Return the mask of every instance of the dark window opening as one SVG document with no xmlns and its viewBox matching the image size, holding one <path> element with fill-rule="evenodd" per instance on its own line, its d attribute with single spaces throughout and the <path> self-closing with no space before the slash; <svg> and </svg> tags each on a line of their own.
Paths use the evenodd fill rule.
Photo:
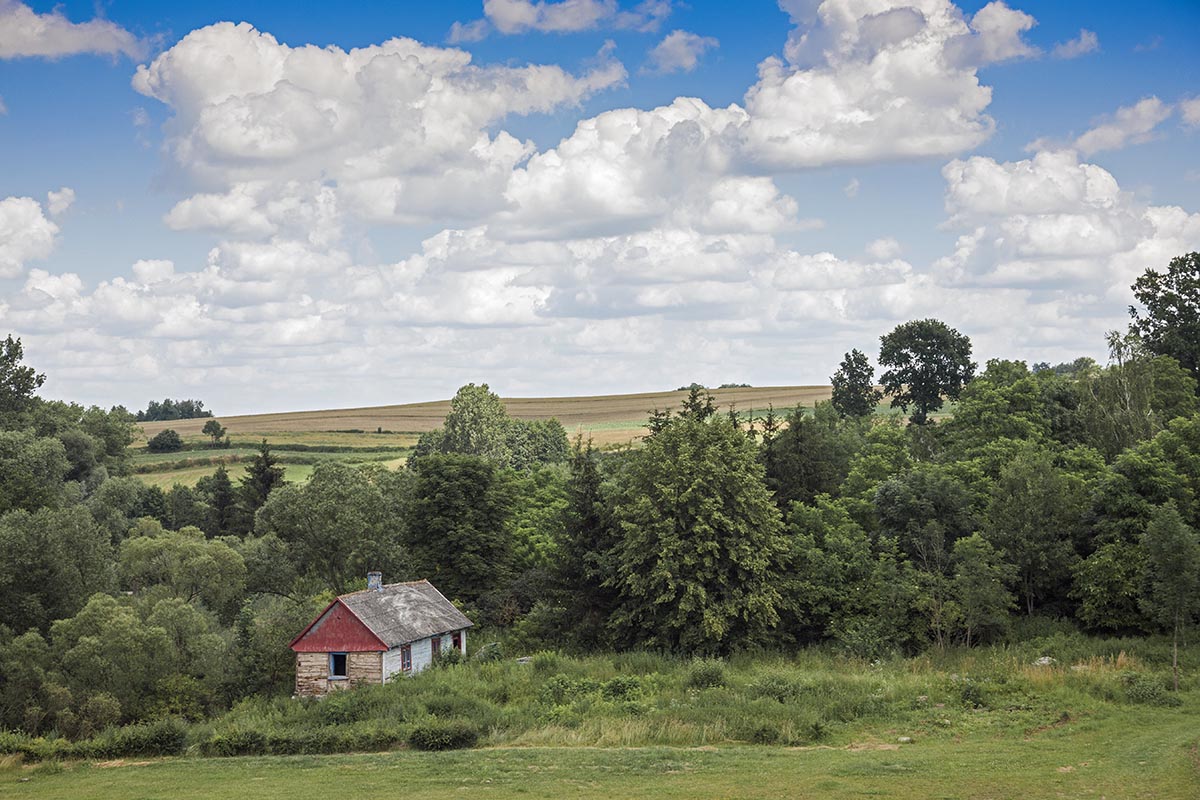
<svg viewBox="0 0 1200 800">
<path fill-rule="evenodd" d="M 329 674 L 331 678 L 343 678 L 347 677 L 347 653 L 330 653 Z"/>
<path fill-rule="evenodd" d="M 412 662 L 411 649 L 410 645 L 403 645 L 401 648 L 401 667 L 403 672 L 411 672 L 412 668 Z"/>
<path fill-rule="evenodd" d="M 453 633 L 452 639 L 453 649 L 461 651 L 462 649 L 462 641 L 460 632 Z"/>
<path fill-rule="evenodd" d="M 436 658 L 440 654 L 441 646 L 441 635 L 432 638 L 431 643 L 432 656 Z"/>
</svg>

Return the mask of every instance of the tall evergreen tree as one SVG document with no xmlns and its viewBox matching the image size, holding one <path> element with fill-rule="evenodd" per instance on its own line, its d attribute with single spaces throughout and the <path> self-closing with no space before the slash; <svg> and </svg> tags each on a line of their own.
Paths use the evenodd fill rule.
<svg viewBox="0 0 1200 800">
<path fill-rule="evenodd" d="M 511 575 L 512 559 L 511 521 L 513 496 L 511 481 L 506 473 L 485 457 L 454 454 L 435 454 L 417 460 L 413 466 L 416 476 L 406 535 L 406 543 L 416 574 L 433 582 L 448 598 L 475 604 L 485 595 L 500 588 Z"/>
<path fill-rule="evenodd" d="M 263 438 L 259 451 L 247 467 L 238 489 L 240 509 L 242 513 L 240 524 L 241 532 L 247 532 L 253 528 L 254 515 L 266 502 L 272 490 L 284 483 L 284 468 L 278 465 L 277 460 L 271 453 L 267 440 Z"/>
<path fill-rule="evenodd" d="M 615 591 L 607 582 L 612 570 L 613 549 L 617 543 L 613 529 L 610 510 L 603 491 L 603 483 L 596 454 L 589 439 L 585 447 L 580 439 L 576 439 L 569 464 L 570 475 L 567 485 L 567 506 L 563 514 L 562 536 L 557 553 L 557 581 L 570 619 L 579 621 L 574 630 L 574 637 L 582 644 L 595 646 L 602 637 L 602 629 L 615 604 Z"/>
<path fill-rule="evenodd" d="M 202 526 L 208 535 L 213 537 L 231 534 L 236 531 L 237 519 L 237 496 L 225 466 L 220 465 L 214 474 L 201 479 L 197 484 L 197 491 L 204 495 L 209 512 L 208 518 Z"/>
<path fill-rule="evenodd" d="M 611 624 L 619 640 L 626 644 L 692 652 L 718 652 L 763 641 L 778 620 L 780 563 L 786 544 L 781 517 L 767 488 L 755 446 L 745 434 L 720 415 L 699 419 L 691 415 L 676 417 L 633 453 L 621 478 L 620 498 L 615 511 L 619 541 L 609 584 L 619 593 Z"/>
</svg>

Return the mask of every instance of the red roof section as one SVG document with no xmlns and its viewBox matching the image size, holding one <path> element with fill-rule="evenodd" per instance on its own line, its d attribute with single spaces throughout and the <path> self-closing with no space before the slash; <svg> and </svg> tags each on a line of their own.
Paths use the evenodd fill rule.
<svg viewBox="0 0 1200 800">
<path fill-rule="evenodd" d="M 294 652 L 375 652 L 388 650 L 388 646 L 339 599 L 335 600 L 302 632 L 289 645 Z"/>
</svg>

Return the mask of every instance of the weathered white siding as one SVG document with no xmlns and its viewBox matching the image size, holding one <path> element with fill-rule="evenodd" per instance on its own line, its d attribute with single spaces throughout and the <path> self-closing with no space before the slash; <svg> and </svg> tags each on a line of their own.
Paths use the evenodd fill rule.
<svg viewBox="0 0 1200 800">
<path fill-rule="evenodd" d="M 383 653 L 383 680 L 385 683 L 389 681 L 396 675 L 402 672 L 401 647 L 395 647 Z"/>
<path fill-rule="evenodd" d="M 411 643 L 412 653 L 412 668 L 414 673 L 419 672 L 431 665 L 432 661 L 432 657 L 431 638 L 426 638 Z"/>
<path fill-rule="evenodd" d="M 432 662 L 432 637 L 416 641 L 411 643 L 412 672 L 416 673 L 430 666 Z M 402 665 L 401 646 L 397 646 L 383 653 L 383 681 L 387 682 L 396 676 L 402 674 Z M 441 642 L 441 651 L 446 652 L 453 647 L 453 633 L 440 636 Z M 461 651 L 465 656 L 466 650 L 466 629 L 459 632 L 461 639 Z"/>
</svg>

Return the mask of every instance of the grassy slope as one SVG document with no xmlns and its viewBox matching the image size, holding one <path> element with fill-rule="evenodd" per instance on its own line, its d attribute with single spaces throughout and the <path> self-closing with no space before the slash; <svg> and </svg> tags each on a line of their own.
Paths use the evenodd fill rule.
<svg viewBox="0 0 1200 800">
<path fill-rule="evenodd" d="M 274 442 L 284 442 L 283 435 L 320 432 L 320 436 L 304 442 L 340 443 L 350 438 L 361 447 L 376 444 L 410 444 L 416 438 L 402 434 L 418 434 L 440 426 L 450 406 L 449 400 L 401 405 L 219 417 L 233 439 L 241 440 L 264 436 Z M 679 408 L 687 392 L 666 392 L 588 397 L 506 398 L 504 402 L 510 415 L 522 419 L 557 418 L 572 436 L 578 432 L 592 436 L 598 444 L 624 443 L 643 433 L 645 420 L 652 409 Z M 795 386 L 713 390 L 713 395 L 722 408 L 734 403 L 739 410 L 765 409 L 769 403 L 779 408 L 813 404 L 830 397 L 830 386 Z M 200 432 L 206 419 L 143 423 L 141 427 L 149 438 L 165 428 L 172 428 L 186 438 L 202 439 Z M 378 428 L 397 434 L 339 434 L 336 442 L 325 432 L 355 430 L 374 431 Z"/>
<path fill-rule="evenodd" d="M 231 449 L 154 455 L 139 450 L 134 464 L 164 463 L 164 469 L 137 474 L 142 481 L 165 489 L 177 483 L 190 486 L 216 470 L 215 465 L 170 469 L 169 464 L 184 458 L 223 458 L 236 454 L 244 461 L 255 452 L 246 448 L 265 438 L 273 444 L 292 444 L 363 447 L 414 446 L 420 433 L 439 427 L 450 407 L 449 400 L 404 405 L 223 417 L 219 418 L 237 447 Z M 510 398 L 504 400 L 510 415 L 523 419 L 557 418 L 572 437 L 579 434 L 592 438 L 598 446 L 628 444 L 646 433 L 644 424 L 651 410 L 680 407 L 688 392 L 666 392 L 588 397 Z M 712 390 L 722 409 L 732 405 L 741 412 L 761 411 L 771 404 L 778 410 L 812 405 L 831 396 L 829 386 L 798 386 Z M 189 445 L 200 446 L 211 441 L 200 432 L 207 419 L 194 419 L 140 424 L 146 439 L 167 428 L 175 429 Z M 307 479 L 312 466 L 289 465 L 287 480 Z M 235 477 L 242 475 L 243 464 L 231 463 L 227 467 Z M 335 454 L 339 460 L 364 460 L 353 454 Z M 387 461 L 393 467 L 403 462 L 398 458 Z M 372 433 L 380 428 L 389 433 Z M 364 433 L 344 432 L 361 429 Z"/>
<path fill-rule="evenodd" d="M 865 745 L 836 748 L 799 748 L 732 746 L 705 748 L 500 748 L 441 754 L 406 752 L 370 755 L 159 760 L 112 768 L 78 765 L 59 772 L 56 766 L 0 770 L 0 794 L 14 798 L 72 798 L 76 800 L 245 797 L 287 799 L 400 795 L 440 798 L 580 797 L 729 798 L 845 798 L 871 796 L 898 798 L 1033 798 L 1078 797 L 1192 799 L 1200 795 L 1200 763 L 1197 756 L 1198 721 L 1195 710 L 1161 710 L 1138 708 L 1047 730 L 925 740 L 909 745 Z"/>
</svg>

